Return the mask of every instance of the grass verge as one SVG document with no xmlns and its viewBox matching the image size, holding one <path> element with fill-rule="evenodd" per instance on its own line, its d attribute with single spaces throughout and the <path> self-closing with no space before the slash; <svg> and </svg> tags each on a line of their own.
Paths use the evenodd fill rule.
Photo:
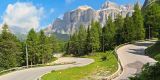
<svg viewBox="0 0 160 80">
<path fill-rule="evenodd" d="M 52 72 L 47 74 L 42 77 L 42 80 L 75 80 L 86 79 L 86 78 L 90 80 L 92 80 L 89 78 L 93 78 L 98 76 L 100 77 L 105 76 L 105 77 L 110 75 L 117 71 L 118 67 L 117 59 L 116 58 L 114 54 L 112 54 L 114 53 L 110 51 L 106 53 L 95 53 L 89 56 L 85 56 L 85 58 L 91 58 L 95 60 L 95 62 L 89 65 L 82 67 L 76 67 L 64 70 L 56 71 L 52 71 Z M 102 61 L 102 59 L 105 55 L 106 56 L 106 60 Z"/>
<path fill-rule="evenodd" d="M 146 49 L 146 54 L 160 62 L 160 41 L 155 44 Z"/>
</svg>

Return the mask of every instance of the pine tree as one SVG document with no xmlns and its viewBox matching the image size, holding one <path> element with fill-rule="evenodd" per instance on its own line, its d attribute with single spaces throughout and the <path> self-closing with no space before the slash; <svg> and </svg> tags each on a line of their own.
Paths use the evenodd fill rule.
<svg viewBox="0 0 160 80">
<path fill-rule="evenodd" d="M 140 40 L 145 38 L 145 34 L 144 23 L 142 14 L 138 3 L 134 6 L 135 13 L 134 11 L 133 15 L 133 19 L 135 31 L 135 36 L 136 34 L 135 40 Z"/>
<path fill-rule="evenodd" d="M 99 36 L 100 48 L 98 51 L 102 51 L 103 46 L 103 42 L 102 31 L 102 27 L 100 23 L 101 22 L 96 21 L 95 24 L 95 25 L 98 29 Z"/>
<path fill-rule="evenodd" d="M 86 42 L 85 48 L 86 46 L 86 53 L 88 54 L 92 52 L 91 37 L 90 28 L 88 25 L 87 31 Z"/>
<path fill-rule="evenodd" d="M 46 44 L 47 38 L 42 30 L 40 31 L 39 40 L 39 44 L 38 42 L 39 48 L 39 52 L 41 53 L 38 54 L 39 62 L 44 63 L 45 61 L 44 60 L 47 53 L 46 52 L 46 48 L 47 48 Z"/>
<path fill-rule="evenodd" d="M 110 15 L 107 22 L 108 23 L 104 26 L 103 30 L 104 44 L 104 49 L 107 50 L 113 49 L 115 45 L 115 39 L 116 31 L 114 23 L 111 18 Z"/>
<path fill-rule="evenodd" d="M 20 42 L 18 42 L 17 38 L 12 34 L 9 32 L 9 29 L 7 24 L 4 24 L 1 36 L 0 37 L 0 68 L 8 69 L 9 68 L 15 67 L 20 65 L 20 62 L 19 61 L 21 57 L 20 54 L 21 54 L 20 50 L 21 52 L 20 47 Z"/>
<path fill-rule="evenodd" d="M 124 33 L 123 29 L 124 25 L 124 20 L 121 15 L 117 15 L 117 19 L 116 17 L 115 21 L 116 35 L 116 44 L 119 45 L 125 42 L 124 41 L 124 40 L 122 36 L 123 36 L 123 31 Z"/>
<path fill-rule="evenodd" d="M 1 52 L 0 57 L 0 67 L 7 69 L 18 66 L 19 64 L 17 59 L 18 57 L 18 53 L 19 55 L 20 51 L 15 42 L 11 41 L 2 41 L 4 42 L 0 42 L 0 54 Z"/>
<path fill-rule="evenodd" d="M 78 32 L 76 31 L 70 38 L 69 42 L 68 43 L 67 53 L 70 54 L 77 55 L 78 53 L 78 45 L 79 47 L 78 42 Z"/>
<path fill-rule="evenodd" d="M 144 18 L 145 22 L 144 20 L 146 31 L 146 37 L 149 38 L 149 34 L 151 38 L 152 37 L 158 37 L 160 30 L 159 32 L 160 28 L 160 22 L 159 24 L 160 18 L 160 4 L 157 0 L 157 2 L 153 3 L 144 9 L 143 14 L 144 14 Z M 148 33 L 150 32 L 151 34 Z"/>
<path fill-rule="evenodd" d="M 85 50 L 86 51 L 85 49 L 86 39 L 87 34 L 86 33 L 86 28 L 85 30 L 84 26 L 81 25 L 78 32 L 78 46 L 79 44 L 78 49 L 78 55 L 85 55 L 86 54 Z"/>
<path fill-rule="evenodd" d="M 86 54 L 86 35 L 87 37 L 86 29 L 81 25 L 79 29 L 72 35 L 68 43 L 67 44 L 67 48 L 66 52 L 69 53 L 74 54 L 76 56 L 81 56 Z"/>
<path fill-rule="evenodd" d="M 50 44 L 52 45 L 52 49 L 53 53 L 56 53 L 62 51 L 61 48 L 63 47 L 59 46 L 61 45 L 59 44 L 63 42 L 57 40 L 56 36 L 54 34 L 50 34 L 52 35 L 49 37 Z"/>
<path fill-rule="evenodd" d="M 27 42 L 26 40 L 28 49 L 29 59 L 30 65 L 37 64 L 38 60 L 38 54 L 39 56 L 38 47 L 38 36 L 34 30 L 35 29 L 31 29 L 29 32 L 27 38 Z"/>
<path fill-rule="evenodd" d="M 91 51 L 93 52 L 101 50 L 100 49 L 100 35 L 98 34 L 100 34 L 98 26 L 96 26 L 96 24 L 93 20 L 91 24 L 90 35 L 90 39 Z"/>
<path fill-rule="evenodd" d="M 123 30 L 122 34 L 122 38 L 123 38 L 125 43 L 128 42 L 134 41 L 135 39 L 135 35 L 136 37 L 135 32 L 136 32 L 133 24 L 133 19 L 131 16 L 130 18 L 128 14 L 124 20 L 125 24 L 124 22 L 124 27 L 121 29 Z"/>
<path fill-rule="evenodd" d="M 55 47 L 51 45 L 50 42 L 50 37 L 46 37 L 45 44 L 44 45 L 44 49 L 43 47 L 44 51 L 44 63 L 50 62 L 51 61 L 53 57 L 52 58 L 53 54 L 53 49 L 51 48 Z"/>
<path fill-rule="evenodd" d="M 11 40 L 16 42 L 20 42 L 19 41 L 16 37 L 16 36 L 11 33 L 10 32 L 9 28 L 7 24 L 3 24 L 5 25 L 2 27 L 3 31 L 2 29 L 1 40 L 0 41 L 5 40 Z"/>
</svg>

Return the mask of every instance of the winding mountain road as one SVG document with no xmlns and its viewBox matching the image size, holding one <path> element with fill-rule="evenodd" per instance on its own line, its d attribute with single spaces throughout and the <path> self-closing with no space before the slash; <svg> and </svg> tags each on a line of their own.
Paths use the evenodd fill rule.
<svg viewBox="0 0 160 80">
<path fill-rule="evenodd" d="M 128 80 L 128 77 L 133 76 L 135 74 L 140 72 L 143 65 L 149 62 L 149 63 L 156 62 L 155 60 L 149 57 L 144 55 L 144 50 L 149 46 L 155 43 L 155 42 L 146 41 L 144 42 L 138 42 L 135 44 L 129 44 L 119 48 L 117 51 L 117 53 L 123 68 L 123 72 L 121 73 L 122 74 L 113 80 Z M 57 64 L 60 63 L 70 63 L 75 62 L 72 64 L 58 65 L 53 66 L 41 67 L 35 68 L 31 68 L 23 70 L 17 71 L 12 72 L 5 75 L 0 76 L 0 80 L 35 80 L 42 75 L 53 70 L 58 70 L 65 69 L 73 67 L 84 66 L 93 63 L 94 61 L 93 59 L 83 58 L 79 58 L 65 57 L 63 58 L 59 58 L 56 62 Z"/>
<path fill-rule="evenodd" d="M 0 80 L 35 80 L 41 76 L 42 75 L 53 70 L 60 70 L 69 68 L 74 67 L 78 67 L 87 65 L 93 63 L 94 61 L 93 59 L 83 58 L 78 58 L 66 57 L 62 57 L 64 58 L 59 58 L 56 62 L 57 64 L 60 63 L 74 63 L 72 64 L 56 65 L 54 66 L 41 67 L 35 68 L 31 68 L 23 70 L 17 71 L 12 72 L 5 75 L 0 76 Z"/>
<path fill-rule="evenodd" d="M 121 73 L 122 74 L 113 80 L 128 80 L 128 77 L 130 77 L 134 75 L 135 74 L 140 72 L 142 67 L 143 67 L 143 65 L 147 63 L 151 63 L 156 62 L 155 60 L 149 57 L 144 55 L 144 52 L 147 47 L 155 43 L 153 40 L 153 42 L 149 41 L 146 41 L 142 42 L 138 42 L 134 44 L 129 44 L 119 48 L 117 51 L 117 53 L 123 68 L 123 72 Z"/>
</svg>

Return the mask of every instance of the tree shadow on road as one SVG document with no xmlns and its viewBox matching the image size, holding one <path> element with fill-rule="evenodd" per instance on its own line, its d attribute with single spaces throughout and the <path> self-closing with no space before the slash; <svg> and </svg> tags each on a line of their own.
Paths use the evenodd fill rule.
<svg viewBox="0 0 160 80">
<path fill-rule="evenodd" d="M 129 49 L 129 51 L 127 51 L 127 52 L 139 55 L 144 55 L 145 53 L 144 52 L 144 48 L 139 48 L 141 49 Z"/>
<path fill-rule="evenodd" d="M 147 43 L 143 42 L 139 42 L 132 45 L 141 46 L 147 46 L 145 47 L 152 45 L 154 43 Z"/>
</svg>

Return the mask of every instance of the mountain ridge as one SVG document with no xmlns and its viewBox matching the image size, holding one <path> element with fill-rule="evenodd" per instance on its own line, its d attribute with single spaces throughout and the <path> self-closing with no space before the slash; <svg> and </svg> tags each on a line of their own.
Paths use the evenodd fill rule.
<svg viewBox="0 0 160 80">
<path fill-rule="evenodd" d="M 96 10 L 91 7 L 86 5 L 82 6 L 79 6 L 78 8 L 71 11 L 66 12 L 63 17 L 62 19 L 58 18 L 53 22 L 52 26 L 47 27 L 45 30 L 46 33 L 49 34 L 54 32 L 64 34 L 73 34 L 79 27 L 81 25 L 85 26 L 86 30 L 89 25 L 90 25 L 92 20 L 97 21 L 99 21 L 102 26 L 103 27 L 106 23 L 109 16 L 111 16 L 113 20 L 115 19 L 117 14 L 119 14 L 123 16 L 121 17 L 126 17 L 126 15 L 130 15 L 131 16 L 134 11 L 133 8 L 133 6 L 129 5 L 117 5 L 116 3 L 108 1 L 107 1 L 103 4 L 102 4 L 101 8 L 97 10 Z"/>
</svg>

